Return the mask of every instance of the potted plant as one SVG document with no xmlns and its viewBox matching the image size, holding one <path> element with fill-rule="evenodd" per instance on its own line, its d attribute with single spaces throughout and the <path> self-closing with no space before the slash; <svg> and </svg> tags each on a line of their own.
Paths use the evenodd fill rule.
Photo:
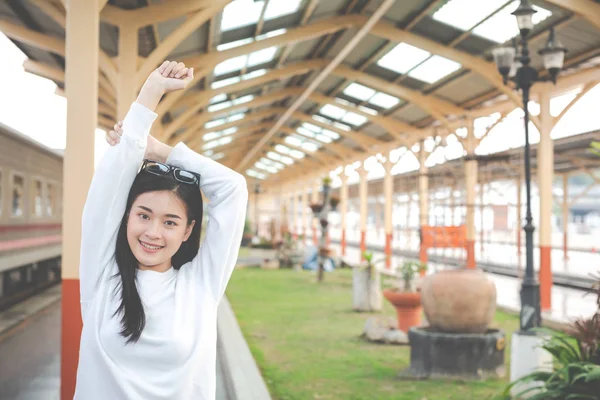
<svg viewBox="0 0 600 400">
<path fill-rule="evenodd" d="M 554 360 L 551 371 L 537 371 L 523 377 L 508 385 L 496 399 L 527 398 L 531 400 L 597 399 L 600 392 L 600 308 L 591 318 L 581 318 L 571 323 L 566 334 L 543 330 L 542 331 L 549 333 L 549 338 L 542 347 L 551 354 Z M 597 296 L 597 303 L 600 307 L 600 278 L 591 291 Z"/>
<path fill-rule="evenodd" d="M 241 246 L 249 246 L 251 242 L 253 236 L 252 231 L 251 224 L 249 219 L 246 219 L 244 227 L 242 239 Z"/>
<path fill-rule="evenodd" d="M 399 275 L 394 287 L 383 291 L 384 297 L 396 308 L 398 324 L 398 329 L 407 333 L 410 327 L 420 325 L 422 309 L 420 292 L 416 286 L 416 280 L 427 268 L 426 264 L 415 261 L 405 261 L 399 269 Z"/>
<path fill-rule="evenodd" d="M 278 244 L 277 251 L 277 258 L 279 262 L 279 268 L 291 268 L 298 265 L 302 262 L 302 254 L 298 247 L 297 241 L 293 239 L 291 232 L 286 232 L 284 235 L 283 241 Z"/>
<path fill-rule="evenodd" d="M 312 203 L 311 205 L 310 203 L 310 207 L 314 214 L 319 214 L 321 211 L 324 205 L 316 203 Z"/>
<path fill-rule="evenodd" d="M 380 311 L 382 307 L 382 300 L 380 275 L 376 268 L 376 264 L 382 261 L 381 259 L 377 261 L 373 260 L 373 253 L 366 251 L 362 253 L 366 262 L 365 264 L 353 267 L 353 309 L 356 311 L 365 312 Z"/>
</svg>

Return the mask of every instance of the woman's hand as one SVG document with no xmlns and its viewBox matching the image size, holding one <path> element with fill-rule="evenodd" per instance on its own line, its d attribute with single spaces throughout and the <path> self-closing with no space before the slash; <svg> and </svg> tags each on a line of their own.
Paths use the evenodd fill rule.
<svg viewBox="0 0 600 400">
<path fill-rule="evenodd" d="M 151 73 L 144 84 L 136 101 L 154 112 L 160 100 L 165 93 L 185 89 L 193 79 L 193 68 L 186 68 L 184 64 L 173 61 L 165 61 L 162 65 Z"/>
<path fill-rule="evenodd" d="M 147 145 L 144 157 L 146 159 L 166 163 L 168 157 L 172 149 L 172 147 L 161 142 L 149 134 L 147 141 Z M 124 133 L 122 128 L 123 122 L 119 120 L 110 131 L 106 134 L 106 139 L 110 146 L 114 146 L 120 143 L 121 137 Z"/>
<path fill-rule="evenodd" d="M 186 68 L 184 63 L 172 61 L 165 61 L 162 65 L 151 73 L 147 80 L 147 83 L 161 89 L 163 93 L 184 89 L 193 79 L 193 68 Z"/>
</svg>

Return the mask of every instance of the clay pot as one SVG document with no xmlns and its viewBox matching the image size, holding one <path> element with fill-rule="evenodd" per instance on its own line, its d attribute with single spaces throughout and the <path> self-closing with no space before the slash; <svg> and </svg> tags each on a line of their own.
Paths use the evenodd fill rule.
<svg viewBox="0 0 600 400">
<path fill-rule="evenodd" d="M 486 331 L 494 316 L 496 308 L 496 286 L 481 270 L 459 269 L 457 270 L 443 270 L 425 278 L 421 290 L 423 308 L 428 321 L 432 328 L 442 332 L 471 333 L 482 333 Z"/>
<path fill-rule="evenodd" d="M 402 292 L 395 290 L 387 289 L 382 292 L 384 296 L 396 309 L 397 313 L 398 329 L 404 332 L 408 332 L 409 329 L 414 326 L 419 326 L 421 323 L 421 315 L 422 311 L 421 300 L 421 294 L 418 292 Z"/>
</svg>

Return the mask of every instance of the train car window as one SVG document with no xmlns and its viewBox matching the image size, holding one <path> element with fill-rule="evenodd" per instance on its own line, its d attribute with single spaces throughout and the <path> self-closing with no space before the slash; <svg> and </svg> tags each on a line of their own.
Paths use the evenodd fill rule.
<svg viewBox="0 0 600 400">
<path fill-rule="evenodd" d="M 47 184 L 46 197 L 46 203 L 45 201 L 46 208 L 46 212 L 47 216 L 53 216 L 54 214 L 55 189 L 54 185 L 50 184 Z"/>
<path fill-rule="evenodd" d="M 42 199 L 43 201 L 42 194 L 42 182 L 37 179 L 33 181 L 33 186 L 32 190 L 33 196 L 32 201 L 33 199 L 33 216 L 42 216 L 43 214 Z"/>
<path fill-rule="evenodd" d="M 12 215 L 17 217 L 24 216 L 24 178 L 18 175 L 14 175 L 12 185 Z"/>
</svg>

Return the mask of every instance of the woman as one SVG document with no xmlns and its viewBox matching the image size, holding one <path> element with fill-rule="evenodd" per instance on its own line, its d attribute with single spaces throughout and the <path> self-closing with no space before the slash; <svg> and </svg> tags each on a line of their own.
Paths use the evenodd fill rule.
<svg viewBox="0 0 600 400">
<path fill-rule="evenodd" d="M 148 135 L 156 115 L 154 110 L 163 94 L 185 88 L 193 78 L 193 71 L 180 63 L 166 61 L 150 75 L 124 120 L 107 138 L 111 145 L 95 172 L 83 212 L 80 275 L 80 288 L 83 325 L 75 399 L 92 400 L 215 399 L 216 325 L 217 307 L 236 263 L 244 225 L 248 196 L 246 181 L 241 175 L 214 161 L 196 153 L 181 143 L 172 148 Z M 199 246 L 203 210 L 200 189 L 208 199 L 208 223 L 203 244 Z"/>
</svg>

